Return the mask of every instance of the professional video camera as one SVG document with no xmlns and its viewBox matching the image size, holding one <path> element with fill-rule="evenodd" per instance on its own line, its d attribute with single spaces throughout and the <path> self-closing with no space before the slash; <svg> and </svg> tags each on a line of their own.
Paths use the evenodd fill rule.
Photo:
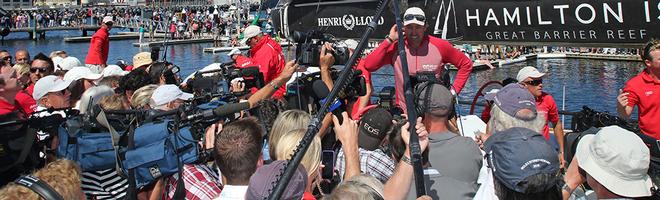
<svg viewBox="0 0 660 200">
<path fill-rule="evenodd" d="M 187 90 L 199 95 L 208 94 L 226 93 L 229 92 L 230 81 L 237 79 L 245 84 L 245 88 L 247 89 L 255 87 L 259 88 L 263 87 L 265 83 L 263 75 L 256 66 L 252 66 L 243 68 L 238 68 L 232 63 L 215 63 L 207 67 L 207 68 L 194 73 L 191 78 L 187 82 Z"/>
<path fill-rule="evenodd" d="M 296 56 L 299 60 L 299 64 L 304 65 L 315 66 L 319 66 L 319 62 L 321 49 L 324 43 L 328 42 L 332 44 L 334 51 L 329 52 L 334 56 L 335 60 L 335 65 L 345 65 L 348 60 L 350 56 L 348 47 L 344 45 L 340 45 L 337 39 L 333 36 L 316 30 L 313 30 L 306 33 L 295 31 L 293 35 L 293 40 L 297 43 L 302 45 L 298 48 L 296 48 Z"/>
<path fill-rule="evenodd" d="M 381 107 L 387 110 L 394 116 L 402 116 L 400 115 L 404 113 L 403 112 L 401 108 L 396 106 L 395 92 L 395 88 L 392 86 L 387 86 L 380 89 L 382 90 L 375 95 L 379 98 L 378 99 L 377 104 Z"/>
</svg>

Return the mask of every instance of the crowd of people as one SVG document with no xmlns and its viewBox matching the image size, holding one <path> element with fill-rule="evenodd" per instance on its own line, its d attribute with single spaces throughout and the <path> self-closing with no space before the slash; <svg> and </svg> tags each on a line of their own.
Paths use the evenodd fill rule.
<svg viewBox="0 0 660 200">
<path fill-rule="evenodd" d="M 311 122 L 320 122 L 319 128 L 280 199 L 568 199 L 579 185 L 588 184 L 598 199 L 629 199 L 651 196 L 654 187 L 648 172 L 654 156 L 637 134 L 616 126 L 601 128 L 596 134 L 583 136 L 571 160 L 565 160 L 564 132 L 553 96 L 543 91 L 543 79 L 550 77 L 533 66 L 522 68 L 510 83 L 487 95 L 486 131 L 471 138 L 461 135 L 456 124 L 455 97 L 461 92 L 471 73 L 473 61 L 447 41 L 427 34 L 427 17 L 420 8 L 411 7 L 403 15 L 404 35 L 398 35 L 395 25 L 374 51 L 359 60 L 354 69 L 359 70 L 366 83 L 366 94 L 346 97 L 340 100 L 346 111 L 327 115 L 322 119 L 313 119 L 307 106 L 289 102 L 287 84 L 301 67 L 293 60 L 287 61 L 279 44 L 258 26 L 251 25 L 244 29 L 241 42 L 249 46 L 249 51 L 244 54 L 237 49 L 229 53 L 238 68 L 257 67 L 265 82 L 262 88 L 246 88 L 243 81 L 231 81 L 230 91 L 246 94 L 238 97 L 250 107 L 230 122 L 220 120 L 205 128 L 199 147 L 211 152 L 212 161 L 184 164 L 178 173 L 158 174 L 153 181 L 137 189 L 137 199 L 179 199 L 182 191 L 184 199 L 263 199 L 268 197 L 303 139 Z M 61 51 L 30 56 L 30 52 L 0 50 L 0 118 L 2 122 L 54 115 L 67 115 L 62 109 L 70 108 L 85 114 L 93 111 L 90 106 L 98 104 L 104 111 L 145 109 L 158 113 L 176 110 L 202 94 L 183 92 L 192 90 L 189 81 L 180 81 L 178 66 L 158 60 L 147 51 L 135 54 L 131 64 L 114 65 L 106 63 L 109 46 L 107 34 L 116 19 L 106 16 L 100 19 L 103 29 L 93 36 L 89 52 L 84 62 Z M 0 126 L 0 160 L 6 164 L 0 167 L 0 199 L 37 199 L 45 194 L 26 183 L 38 182 L 66 199 L 121 199 L 129 195 L 129 181 L 112 168 L 101 170 L 82 169 L 79 162 L 60 158 L 55 153 L 59 143 L 65 142 L 54 129 L 33 130 L 21 123 Z M 641 134 L 660 140 L 660 130 L 657 121 L 660 109 L 660 40 L 651 40 L 641 51 L 646 69 L 628 82 L 617 98 L 619 115 L 627 119 L 637 106 Z M 392 66 L 394 70 L 396 105 L 403 114 L 393 112 L 371 102 L 372 86 L 370 73 L 384 66 Z M 417 83 L 414 88 L 415 99 L 405 99 L 404 72 L 396 45 L 405 40 L 408 72 L 413 77 L 425 73 L 444 74 L 444 63 L 453 64 L 458 70 L 452 85 L 437 81 Z M 334 49 L 328 44 L 323 46 L 319 57 L 321 86 L 329 90 L 338 85 L 331 76 Z M 410 143 L 411 134 L 417 135 L 422 156 L 424 186 L 416 186 Z M 407 118 L 410 111 L 418 116 L 412 133 Z M 358 42 L 345 41 L 352 54 Z M 425 188 L 426 195 L 416 197 L 416 187 Z M 415 108 L 406 108 L 406 101 L 412 101 Z M 25 150 L 24 143 L 35 143 Z"/>
</svg>

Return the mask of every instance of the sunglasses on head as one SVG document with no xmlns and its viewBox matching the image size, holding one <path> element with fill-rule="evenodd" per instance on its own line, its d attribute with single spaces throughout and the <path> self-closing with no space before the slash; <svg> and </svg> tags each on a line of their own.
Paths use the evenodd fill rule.
<svg viewBox="0 0 660 200">
<path fill-rule="evenodd" d="M 424 22 L 425 20 L 425 16 L 421 15 L 409 14 L 410 15 L 405 15 L 404 17 L 404 21 L 407 21 L 415 19 L 419 21 Z"/>
<path fill-rule="evenodd" d="M 538 85 L 542 84 L 543 80 L 542 82 L 542 79 L 535 79 L 537 80 L 533 80 L 524 82 L 526 84 L 534 86 L 538 86 Z"/>
<path fill-rule="evenodd" d="M 49 71 L 45 68 L 30 68 L 30 72 L 33 73 L 43 73 Z"/>
</svg>

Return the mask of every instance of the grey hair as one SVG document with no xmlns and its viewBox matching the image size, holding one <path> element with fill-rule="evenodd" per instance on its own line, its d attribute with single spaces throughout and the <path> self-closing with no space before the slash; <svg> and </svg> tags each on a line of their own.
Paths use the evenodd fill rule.
<svg viewBox="0 0 660 200">
<path fill-rule="evenodd" d="M 149 105 L 151 97 L 154 91 L 158 86 L 159 85 L 151 84 L 142 87 L 134 91 L 133 95 L 131 97 L 131 102 L 130 100 L 131 105 L 134 109 L 138 109 L 142 108 L 147 105 Z"/>
<path fill-rule="evenodd" d="M 104 86 L 98 86 L 92 87 L 85 91 L 82 95 L 80 100 L 79 101 L 79 109 L 81 114 L 87 113 L 92 107 L 94 105 L 98 104 L 98 101 L 102 98 L 106 96 L 110 96 L 114 95 L 114 92 L 112 88 L 102 85 Z"/>
<path fill-rule="evenodd" d="M 494 103 L 491 112 L 491 117 L 488 123 L 488 132 L 492 133 L 502 131 L 510 128 L 517 127 L 527 128 L 536 132 L 541 133 L 546 122 L 545 117 L 537 114 L 535 118 L 531 120 L 524 120 L 511 116 L 503 111 Z"/>
<path fill-rule="evenodd" d="M 382 197 L 384 196 L 384 187 L 382 183 L 372 176 L 364 174 L 360 174 L 351 178 L 350 180 L 343 182 L 334 189 L 330 195 L 323 198 L 325 200 L 334 200 L 349 199 L 370 200 L 377 199 L 375 195 Z"/>
</svg>

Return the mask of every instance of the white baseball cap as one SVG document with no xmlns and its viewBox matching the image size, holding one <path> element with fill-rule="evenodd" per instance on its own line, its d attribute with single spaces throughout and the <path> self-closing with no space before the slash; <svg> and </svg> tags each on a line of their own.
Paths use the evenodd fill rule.
<svg viewBox="0 0 660 200">
<path fill-rule="evenodd" d="M 44 77 L 43 77 L 36 82 L 34 86 L 33 97 L 36 101 L 40 100 L 42 98 L 47 94 L 50 92 L 56 92 L 64 90 L 64 89 L 68 88 L 71 83 L 71 81 L 62 80 L 57 76 L 53 75 L 49 75 Z"/>
<path fill-rule="evenodd" d="M 529 66 L 527 66 L 523 68 L 519 70 L 519 71 L 516 78 L 518 81 L 519 82 L 523 82 L 525 79 L 530 78 L 539 78 L 545 76 L 545 73 L 542 73 L 538 71 L 535 67 Z"/>
<path fill-rule="evenodd" d="M 602 128 L 596 135 L 585 135 L 577 145 L 576 156 L 579 166 L 602 185 L 609 190 L 618 195 L 629 197 L 636 197 L 651 196 L 650 188 L 653 186 L 650 178 L 647 173 L 650 162 L 650 152 L 642 140 L 634 133 L 617 126 L 610 126 Z"/>
<path fill-rule="evenodd" d="M 186 93 L 180 90 L 176 85 L 170 84 L 165 84 L 167 85 L 162 85 L 155 89 L 151 97 L 151 100 L 154 105 L 157 106 L 163 105 L 176 100 L 176 99 L 187 100 L 191 99 L 195 95 L 188 93 Z"/>
<path fill-rule="evenodd" d="M 74 67 L 71 69 L 64 75 L 63 79 L 69 81 L 75 81 L 80 79 L 95 80 L 102 78 L 102 74 L 95 73 L 91 71 L 88 67 Z"/>
<path fill-rule="evenodd" d="M 117 65 L 108 65 L 107 67 L 103 69 L 102 73 L 102 77 L 121 76 L 123 76 L 129 73 L 129 72 L 123 70 Z"/>
<path fill-rule="evenodd" d="M 67 71 L 70 70 L 75 67 L 85 67 L 80 61 L 80 60 L 74 57 L 68 56 L 70 57 L 63 58 L 56 67 L 57 70 L 63 70 Z"/>
<path fill-rule="evenodd" d="M 347 39 L 344 41 L 344 45 L 345 44 L 347 48 L 352 49 L 356 49 L 358 45 L 358 42 L 355 40 L 351 39 Z"/>
<path fill-rule="evenodd" d="M 59 65 L 60 65 L 61 61 L 62 62 L 64 58 L 63 58 L 59 56 L 56 56 L 50 59 L 52 60 L 54 65 L 55 71 L 62 70 Z"/>
<path fill-rule="evenodd" d="M 108 22 L 113 22 L 113 17 L 111 16 L 105 16 L 102 21 L 103 24 L 104 22 L 104 24 Z"/>
<path fill-rule="evenodd" d="M 243 34 L 243 38 L 241 41 L 242 44 L 246 44 L 246 43 L 249 39 L 258 35 L 261 33 L 261 28 L 258 26 L 254 25 L 250 25 L 244 30 Z"/>
<path fill-rule="evenodd" d="M 226 55 L 231 56 L 237 54 L 241 54 L 241 53 L 240 49 L 236 48 L 234 48 Z"/>
<path fill-rule="evenodd" d="M 410 24 L 417 24 L 422 26 L 426 25 L 425 24 L 426 19 L 424 11 L 421 8 L 417 7 L 411 7 L 407 9 L 404 14 L 404 26 L 406 26 Z M 407 16 L 414 16 L 410 19 L 407 19 L 406 15 Z M 418 16 L 420 16 L 423 18 L 420 20 Z"/>
</svg>

